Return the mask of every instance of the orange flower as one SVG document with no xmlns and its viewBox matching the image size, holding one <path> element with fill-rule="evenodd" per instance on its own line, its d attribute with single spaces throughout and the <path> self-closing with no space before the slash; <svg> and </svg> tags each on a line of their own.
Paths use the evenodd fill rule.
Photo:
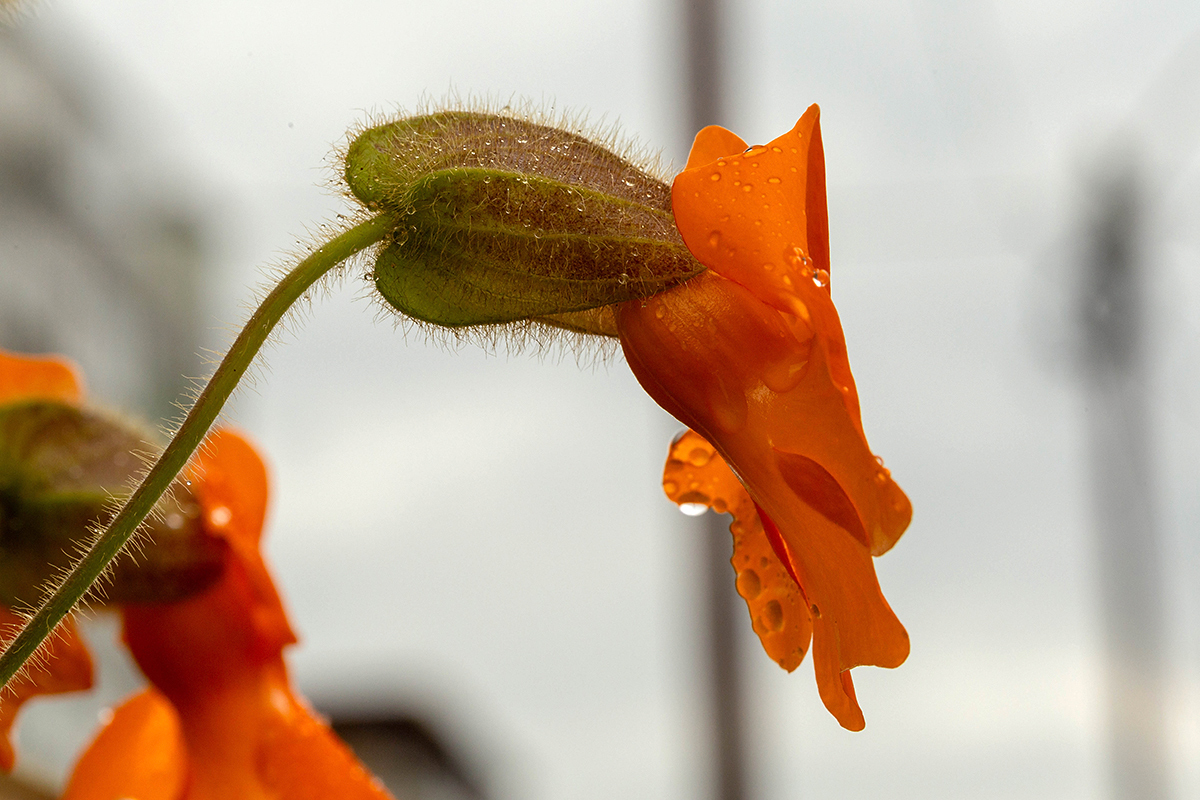
<svg viewBox="0 0 1200 800">
<path fill-rule="evenodd" d="M 202 508 L 206 533 L 224 540 L 229 554 L 220 579 L 205 591 L 179 602 L 124 607 L 125 640 L 153 687 L 123 703 L 81 758 L 64 797 L 74 800 L 113 800 L 129 796 L 145 800 L 204 800 L 210 798 L 349 798 L 353 800 L 385 800 L 389 795 L 292 689 L 282 655 L 283 648 L 296 640 L 259 549 L 267 498 L 267 471 L 254 449 L 238 433 L 217 430 L 185 473 Z M 0 698 L 0 768 L 10 770 L 14 755 L 7 735 L 21 704 L 32 696 L 91 688 L 92 662 L 69 617 L 27 670 Z M 76 405 L 83 400 L 82 383 L 74 366 L 62 359 L 22 357 L 0 351 L 0 405 L 27 400 L 54 400 Z M 0 626 L 15 628 L 20 621 L 14 613 L 0 607 Z"/>
<path fill-rule="evenodd" d="M 231 555 L 221 579 L 212 588 L 181 602 L 124 607 L 124 637 L 137 663 L 154 686 L 121 705 L 77 764 L 64 800 L 108 800 L 135 795 L 140 800 L 296 799 L 340 798 L 381 800 L 390 796 L 292 689 L 281 651 L 296 640 L 259 549 L 267 496 L 267 477 L 263 463 L 250 443 L 229 429 L 212 433 L 203 452 L 187 470 L 211 533 L 227 541 Z"/>
<path fill-rule="evenodd" d="M 76 628 L 73 617 L 68 617 L 60 624 L 56 634 L 41 647 L 26 669 L 13 680 L 0 696 L 0 771 L 11 771 L 15 758 L 11 737 L 11 728 L 22 705 L 37 695 L 61 693 L 89 689 L 92 685 L 92 664 L 90 656 Z M 0 350 L 0 405 L 28 400 L 44 399 L 75 403 L 82 399 L 83 389 L 77 370 L 67 361 L 51 357 L 21 357 Z M 11 637 L 23 621 L 16 613 L 0 605 L 0 629 Z"/>
<path fill-rule="evenodd" d="M 673 181 L 672 200 L 677 225 L 687 247 L 709 270 L 675 289 L 619 306 L 618 323 L 624 355 L 642 386 L 665 409 L 693 429 L 674 443 L 663 480 L 668 496 L 678 503 L 703 503 L 734 514 L 736 586 L 749 605 L 754 626 L 769 655 L 789 671 L 801 662 L 811 636 L 818 686 L 824 704 L 843 726 L 854 731 L 865 726 L 848 670 L 859 665 L 899 666 L 909 654 L 908 636 L 879 590 L 871 558 L 892 547 L 911 520 L 911 504 L 867 446 L 839 319 L 830 297 L 828 231 L 819 110 L 814 104 L 790 132 L 764 146 L 749 147 L 733 133 L 713 125 L 698 133 L 685 170 Z"/>
</svg>

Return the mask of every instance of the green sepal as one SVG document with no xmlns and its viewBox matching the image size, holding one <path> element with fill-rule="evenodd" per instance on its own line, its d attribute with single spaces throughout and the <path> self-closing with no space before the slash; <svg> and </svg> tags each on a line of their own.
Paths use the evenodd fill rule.
<svg viewBox="0 0 1200 800">
<path fill-rule="evenodd" d="M 605 147 L 572 132 L 505 116 L 463 112 L 446 112 L 392 122 L 363 132 L 348 149 L 345 176 L 353 194 L 371 209 L 392 212 L 399 225 L 377 256 L 373 280 L 382 297 L 396 310 L 420 320 L 449 327 L 507 323 L 531 319 L 581 332 L 614 336 L 611 313 L 579 314 L 659 293 L 703 271 L 678 234 L 671 211 L 669 187 Z"/>
<path fill-rule="evenodd" d="M 674 228 L 669 214 L 590 190 L 545 179 L 483 169 L 462 169 L 432 173 L 417 182 L 408 192 L 407 236 L 382 248 L 373 271 L 376 288 L 395 309 L 415 318 L 449 327 L 501 323 L 594 308 L 655 294 L 698 273 L 700 267 L 684 246 L 665 235 Z"/>
<path fill-rule="evenodd" d="M 30 401 L 0 406 L 0 605 L 29 606 L 39 601 L 46 582 L 62 574 L 89 539 L 95 525 L 107 521 L 114 499 L 124 494 L 143 464 L 136 451 L 147 449 L 148 434 L 127 422 L 89 410 L 51 401 Z M 113 564 L 111 582 L 91 600 L 118 602 L 165 602 L 181 599 L 209 586 L 221 575 L 228 546 L 205 532 L 200 505 L 185 485 L 176 483 L 171 496 L 159 502 L 157 519 L 147 522 L 147 534 L 136 556 L 124 552 Z"/>
</svg>

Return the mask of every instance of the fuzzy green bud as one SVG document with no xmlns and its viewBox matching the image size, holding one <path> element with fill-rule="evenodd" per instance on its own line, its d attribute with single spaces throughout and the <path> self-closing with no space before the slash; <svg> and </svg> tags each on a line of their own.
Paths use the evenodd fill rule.
<svg viewBox="0 0 1200 800">
<path fill-rule="evenodd" d="M 513 117 L 471 112 L 451 111 L 399 120 L 367 129 L 352 142 L 346 154 L 345 177 L 352 194 L 372 211 L 391 211 L 399 227 L 378 253 L 374 271 L 375 286 L 390 305 L 410 317 L 443 326 L 453 327 L 535 320 L 590 333 L 615 334 L 605 306 L 656 294 L 701 272 L 705 268 L 689 253 L 674 225 L 669 186 L 604 146 L 575 133 Z"/>
<path fill-rule="evenodd" d="M 0 406 L 0 604 L 29 606 L 38 600 L 47 580 L 62 574 L 87 542 L 95 526 L 108 520 L 113 498 L 125 492 L 143 464 L 136 451 L 145 449 L 148 436 L 129 423 L 70 405 L 49 401 L 32 401 Z M 223 571 L 226 543 L 204 531 L 199 504 L 185 485 L 176 484 L 170 496 L 159 502 L 157 516 L 146 524 L 147 535 L 135 555 L 125 552 L 113 562 L 110 583 L 96 600 L 118 602 L 162 602 L 180 599 L 209 586 Z"/>
</svg>

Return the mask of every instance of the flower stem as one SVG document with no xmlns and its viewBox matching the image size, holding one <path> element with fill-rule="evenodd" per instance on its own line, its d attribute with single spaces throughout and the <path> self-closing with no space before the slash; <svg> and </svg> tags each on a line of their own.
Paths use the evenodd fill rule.
<svg viewBox="0 0 1200 800">
<path fill-rule="evenodd" d="M 396 224 L 391 215 L 383 214 L 359 224 L 334 238 L 304 259 L 277 284 L 251 316 L 162 454 L 124 505 L 61 584 L 47 598 L 0 656 L 0 687 L 8 683 L 63 618 L 89 590 L 115 558 L 194 453 L 271 332 L 290 307 L 322 276 L 346 259 L 383 239 Z"/>
</svg>

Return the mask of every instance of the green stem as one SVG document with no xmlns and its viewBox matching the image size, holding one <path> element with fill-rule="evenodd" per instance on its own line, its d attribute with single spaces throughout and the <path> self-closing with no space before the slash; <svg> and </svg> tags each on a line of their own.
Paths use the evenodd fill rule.
<svg viewBox="0 0 1200 800">
<path fill-rule="evenodd" d="M 66 578 L 50 595 L 0 656 L 0 686 L 6 685 L 58 624 L 100 577 L 108 565 L 118 554 L 194 453 L 272 330 L 294 302 L 331 269 L 351 256 L 380 241 L 396 225 L 390 215 L 383 214 L 362 223 L 334 238 L 303 260 L 279 282 L 251 316 L 170 442 L 132 495 Z"/>
</svg>

